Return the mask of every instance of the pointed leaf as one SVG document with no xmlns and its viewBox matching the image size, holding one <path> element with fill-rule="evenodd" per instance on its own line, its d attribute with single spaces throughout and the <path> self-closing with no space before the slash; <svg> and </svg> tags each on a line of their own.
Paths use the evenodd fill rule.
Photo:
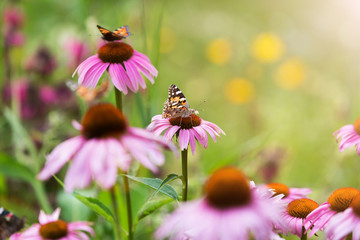
<svg viewBox="0 0 360 240">
<path fill-rule="evenodd" d="M 162 199 L 149 201 L 144 204 L 137 214 L 137 221 L 139 221 L 145 217 L 151 214 L 158 209 L 163 206 L 175 200 L 171 198 L 164 198 Z"/>
<path fill-rule="evenodd" d="M 143 184 L 150 187 L 155 190 L 159 189 L 160 192 L 174 199 L 175 200 L 179 200 L 179 197 L 176 191 L 172 186 L 168 185 L 166 185 L 161 188 L 159 188 L 163 182 L 161 179 L 155 178 L 136 177 L 128 175 L 123 175 L 125 176 L 132 180 Z"/>
<path fill-rule="evenodd" d="M 85 205 L 98 214 L 102 216 L 107 220 L 112 223 L 114 223 L 114 217 L 112 213 L 108 207 L 102 202 L 97 199 L 91 197 L 87 197 L 80 194 L 76 192 L 73 192 L 72 195 Z M 62 187 L 64 187 L 64 183 L 58 178 L 54 175 L 53 176 L 58 182 Z"/>
<path fill-rule="evenodd" d="M 159 187 L 158 187 L 153 195 L 154 196 L 158 193 L 163 186 L 165 186 L 171 182 L 181 177 L 176 174 L 172 173 L 168 175 L 162 182 Z"/>
</svg>

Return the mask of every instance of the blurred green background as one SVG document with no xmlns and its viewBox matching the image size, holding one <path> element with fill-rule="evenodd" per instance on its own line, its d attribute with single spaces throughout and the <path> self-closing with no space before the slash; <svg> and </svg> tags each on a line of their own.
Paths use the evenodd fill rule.
<svg viewBox="0 0 360 240">
<path fill-rule="evenodd" d="M 310 197 L 319 203 L 325 202 L 332 191 L 340 187 L 358 187 L 360 182 L 358 175 L 360 170 L 359 157 L 353 148 L 340 153 L 332 133 L 344 125 L 353 123 L 359 116 L 359 81 L 360 73 L 358 65 L 360 49 L 359 15 L 357 11 L 360 5 L 356 0 L 335 1 L 291 1 L 281 0 L 273 2 L 264 0 L 246 1 L 147 1 L 133 0 L 125 1 L 61 0 L 26 0 L 21 1 L 1 1 L 1 7 L 17 6 L 23 13 L 25 18 L 22 30 L 25 37 L 25 45 L 11 49 L 13 69 L 12 79 L 25 78 L 24 63 L 40 45 L 46 45 L 58 63 L 54 74 L 38 83 L 56 85 L 72 79 L 71 75 L 74 70 L 67 67 L 66 42 L 75 37 L 90 45 L 90 55 L 95 54 L 100 37 L 96 24 L 111 29 L 127 24 L 132 35 L 128 41 L 135 49 L 148 55 L 160 73 L 154 85 L 148 84 L 148 90 L 137 95 L 129 94 L 125 99 L 125 111 L 132 125 L 146 127 L 153 115 L 161 113 L 169 85 L 174 83 L 183 91 L 193 109 L 197 109 L 201 118 L 215 123 L 227 133 L 216 144 L 210 140 L 208 149 L 203 149 L 199 144 L 195 155 L 190 157 L 190 189 L 192 198 L 200 196 L 203 182 L 210 173 L 221 166 L 236 165 L 258 184 L 274 180 L 292 187 L 309 187 L 314 190 Z M 49 121 L 47 131 L 37 131 L 28 121 L 22 123 L 30 133 L 36 132 L 43 144 L 42 150 L 45 155 L 58 143 L 77 133 L 71 126 L 71 118 L 80 119 L 87 105 L 79 99 L 73 103 L 80 106 L 80 113 L 70 114 L 60 108 L 51 109 L 45 117 Z M 15 191 L 23 182 L 2 177 L 1 204 L 5 203 L 17 213 L 28 217 L 28 223 L 35 221 L 38 208 L 30 192 Z M 61 204 L 65 212 L 77 209 L 77 203 L 59 189 L 55 190 L 47 186 L 52 202 Z M 7 137 L 14 137 L 8 121 L 2 116 L 0 136 L 4 136 L 0 141 L 0 151 L 12 154 L 15 139 L 10 143 Z M 180 174 L 180 161 L 169 154 L 161 178 L 172 172 Z M 143 195 L 142 188 L 136 185 L 134 189 Z M 105 99 L 113 102 L 112 91 Z M 85 215 L 72 212 L 74 218 Z M 147 110 L 140 114 L 139 105 Z M 30 204 L 23 202 L 21 198 L 29 199 Z M 71 202 L 71 208 L 66 209 L 67 201 Z M 147 219 L 143 228 L 151 222 Z M 16 210 L 20 204 L 23 210 Z"/>
</svg>

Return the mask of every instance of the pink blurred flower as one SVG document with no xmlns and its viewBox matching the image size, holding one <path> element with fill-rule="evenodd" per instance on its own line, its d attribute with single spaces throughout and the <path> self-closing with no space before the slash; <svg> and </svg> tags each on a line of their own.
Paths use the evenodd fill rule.
<svg viewBox="0 0 360 240">
<path fill-rule="evenodd" d="M 310 199 L 306 198 L 300 198 L 302 199 L 297 199 L 290 202 L 287 207 L 286 211 L 283 212 L 283 218 L 286 224 L 285 228 L 278 226 L 277 227 L 281 232 L 287 235 L 289 232 L 300 237 L 304 234 L 306 234 L 306 228 L 307 230 L 310 224 L 311 223 L 305 222 L 306 217 L 314 210 L 318 207 L 318 204 L 314 201 Z"/>
<path fill-rule="evenodd" d="M 284 184 L 280 183 L 270 183 L 265 186 L 274 191 L 276 195 L 281 194 L 282 194 L 285 196 L 281 199 L 284 201 L 288 202 L 288 203 L 296 199 L 305 198 L 312 192 L 311 189 L 307 188 L 290 188 Z"/>
<path fill-rule="evenodd" d="M 8 29 L 18 28 L 22 26 L 24 18 L 24 17 L 23 13 L 19 11 L 20 10 L 14 7 L 9 7 L 11 8 L 6 8 L 3 14 L 3 20 L 6 27 Z"/>
<path fill-rule="evenodd" d="M 208 138 L 207 134 L 209 134 L 216 143 L 216 136 L 220 137 L 220 134 L 225 134 L 222 129 L 215 124 L 204 120 L 192 113 L 189 117 L 163 118 L 162 119 L 162 115 L 157 115 L 152 118 L 152 122 L 148 127 L 149 130 L 154 132 L 156 135 L 160 135 L 163 131 L 167 130 L 164 135 L 165 139 L 171 140 L 176 133 L 179 139 L 179 143 L 181 150 L 187 149 L 190 143 L 192 154 L 194 154 L 196 149 L 196 140 L 206 149 L 208 145 Z"/>
<path fill-rule="evenodd" d="M 308 224 L 306 230 L 307 231 L 311 229 L 309 236 L 310 237 L 320 230 L 324 230 L 329 222 L 333 217 L 335 215 L 346 210 L 350 205 L 352 201 L 356 196 L 360 194 L 360 191 L 354 188 L 349 187 L 345 188 L 340 188 L 336 190 L 332 193 L 328 199 L 328 201 L 322 204 L 316 209 L 307 216 L 305 223 Z"/>
<path fill-rule="evenodd" d="M 47 104 L 55 104 L 58 100 L 58 98 L 57 93 L 55 89 L 49 86 L 41 86 L 41 88 L 39 90 L 39 96 L 41 101 Z"/>
<path fill-rule="evenodd" d="M 112 41 L 114 42 L 109 42 L 100 47 L 97 54 L 90 57 L 80 64 L 74 73 L 79 75 L 78 83 L 85 86 L 94 88 L 105 71 L 108 70 L 113 83 L 117 89 L 126 94 L 128 93 L 128 87 L 132 92 L 137 92 L 140 84 L 141 89 L 146 89 L 146 84 L 141 74 L 141 73 L 152 83 L 154 83 L 154 79 L 158 74 L 158 72 L 152 64 L 147 56 L 134 50 L 130 45 L 120 41 Z"/>
<path fill-rule="evenodd" d="M 51 215 L 47 215 L 42 211 L 40 211 L 39 219 L 39 223 L 34 224 L 22 233 L 18 233 L 14 234 L 10 237 L 10 240 L 46 240 L 50 239 L 65 240 L 90 240 L 88 234 L 94 235 L 94 230 L 90 227 L 91 223 L 87 222 L 66 222 L 62 220 L 59 220 L 60 208 L 57 208 Z"/>
<path fill-rule="evenodd" d="M 100 186 L 106 189 L 111 187 L 115 184 L 119 168 L 123 171 L 128 171 L 133 158 L 138 161 L 151 171 L 156 172 L 159 166 L 164 163 L 164 156 L 161 150 L 165 148 L 175 151 L 175 147 L 169 142 L 145 130 L 128 126 L 125 116 L 115 107 L 111 104 L 103 103 L 91 107 L 87 112 L 81 124 L 75 124 L 77 129 L 81 130 L 81 135 L 69 139 L 58 145 L 47 157 L 47 162 L 37 177 L 42 180 L 46 180 L 59 171 L 66 163 L 72 159 L 72 163 L 69 168 L 65 180 L 65 187 L 68 192 L 76 188 L 83 188 L 89 185 L 92 179 L 96 181 Z"/>
<path fill-rule="evenodd" d="M 74 38 L 67 41 L 64 49 L 67 53 L 68 58 L 68 62 L 69 68 L 73 69 L 86 59 L 86 55 L 87 57 L 90 53 L 90 50 L 88 45 L 85 41 L 81 41 L 75 38 Z"/>
<path fill-rule="evenodd" d="M 353 125 L 346 125 L 341 128 L 337 131 L 335 131 L 333 135 L 337 135 L 336 138 L 337 142 L 341 137 L 341 140 L 339 144 L 339 149 L 341 153 L 344 149 L 354 146 L 355 146 L 358 153 L 360 156 L 360 118 L 358 119 L 357 119 Z"/>
<path fill-rule="evenodd" d="M 325 230 L 327 239 L 332 240 L 351 239 L 351 234 L 352 234 L 352 240 L 356 240 L 360 239 L 360 195 L 357 195 L 353 200 L 349 208 L 348 208 L 343 212 L 337 214 L 333 217 L 331 219 Z"/>
<path fill-rule="evenodd" d="M 23 34 L 21 32 L 17 31 L 10 31 L 5 33 L 5 42 L 6 46 L 17 47 L 21 47 L 25 42 L 25 38 Z"/>
<path fill-rule="evenodd" d="M 273 224 L 281 222 L 281 213 L 283 209 L 283 204 L 279 197 L 272 197 L 273 193 L 270 191 L 259 191 L 255 188 L 251 188 L 246 176 L 240 171 L 234 168 L 224 168 L 217 171 L 210 177 L 205 186 L 206 196 L 201 199 L 186 203 L 181 206 L 166 219 L 155 234 L 156 238 L 161 239 L 169 237 L 170 240 L 181 240 L 186 239 L 197 240 L 204 239 L 208 240 L 231 239 L 244 240 L 251 239 L 280 239 L 273 231 Z"/>
</svg>

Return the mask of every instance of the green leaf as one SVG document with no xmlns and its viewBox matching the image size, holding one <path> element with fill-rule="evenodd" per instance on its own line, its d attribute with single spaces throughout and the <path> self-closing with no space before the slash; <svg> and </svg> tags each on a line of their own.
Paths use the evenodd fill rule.
<svg viewBox="0 0 360 240">
<path fill-rule="evenodd" d="M 144 204 L 137 214 L 137 221 L 139 221 L 147 216 L 151 214 L 158 209 L 163 206 L 175 200 L 171 198 L 164 198 L 162 199 L 149 201 Z"/>
<path fill-rule="evenodd" d="M 150 187 L 155 190 L 158 190 L 158 188 L 160 192 L 172 198 L 173 199 L 178 201 L 179 199 L 179 197 L 177 193 L 173 187 L 169 185 L 166 185 L 162 187 L 161 186 L 163 182 L 161 179 L 155 178 L 136 177 L 128 175 L 123 175 L 125 176 L 132 180 L 143 184 Z"/>
<path fill-rule="evenodd" d="M 172 173 L 168 175 L 162 182 L 159 187 L 158 187 L 153 195 L 154 196 L 158 193 L 163 186 L 165 186 L 171 182 L 181 177 L 176 174 Z"/>
<path fill-rule="evenodd" d="M 35 181 L 34 173 L 27 167 L 18 162 L 13 158 L 11 156 L 1 153 L 0 154 L 0 173 L 8 177 L 23 180 L 31 184 L 33 184 Z"/>
<path fill-rule="evenodd" d="M 114 223 L 114 217 L 112 213 L 108 207 L 102 202 L 97 199 L 91 197 L 87 197 L 80 194 L 81 193 L 73 192 L 72 195 L 85 205 L 95 212 L 101 216 L 102 216 L 107 220 L 112 223 Z M 54 175 L 53 176 L 58 182 L 62 187 L 64 187 L 64 183 Z"/>
</svg>

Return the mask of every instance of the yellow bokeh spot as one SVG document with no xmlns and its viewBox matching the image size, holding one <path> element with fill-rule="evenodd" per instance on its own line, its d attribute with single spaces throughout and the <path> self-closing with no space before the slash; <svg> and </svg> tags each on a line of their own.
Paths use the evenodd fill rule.
<svg viewBox="0 0 360 240">
<path fill-rule="evenodd" d="M 215 39 L 208 44 L 206 51 L 206 55 L 209 61 L 215 64 L 219 65 L 223 65 L 229 61 L 231 57 L 232 49 L 230 44 L 226 39 L 220 38 L 219 39 Z"/>
<path fill-rule="evenodd" d="M 275 35 L 271 33 L 264 33 L 257 36 L 257 37 L 252 44 L 252 54 L 255 58 L 261 62 L 269 63 L 278 60 L 284 53 L 284 45 L 280 38 Z"/>
<path fill-rule="evenodd" d="M 253 98 L 254 97 L 255 89 L 253 85 L 249 80 L 241 78 L 235 78 L 226 83 L 224 90 L 225 98 L 226 96 L 227 100 L 235 104 L 242 104 L 250 102 Z"/>
<path fill-rule="evenodd" d="M 176 42 L 176 37 L 174 31 L 171 29 L 166 27 L 162 27 L 164 28 L 161 28 L 160 37 L 160 52 L 163 53 L 169 53 L 174 49 Z"/>
<path fill-rule="evenodd" d="M 291 58 L 279 66 L 275 74 L 275 80 L 277 84 L 281 87 L 285 89 L 293 89 L 299 86 L 305 80 L 306 76 L 306 68 L 305 66 L 299 59 L 295 58 Z"/>
</svg>

